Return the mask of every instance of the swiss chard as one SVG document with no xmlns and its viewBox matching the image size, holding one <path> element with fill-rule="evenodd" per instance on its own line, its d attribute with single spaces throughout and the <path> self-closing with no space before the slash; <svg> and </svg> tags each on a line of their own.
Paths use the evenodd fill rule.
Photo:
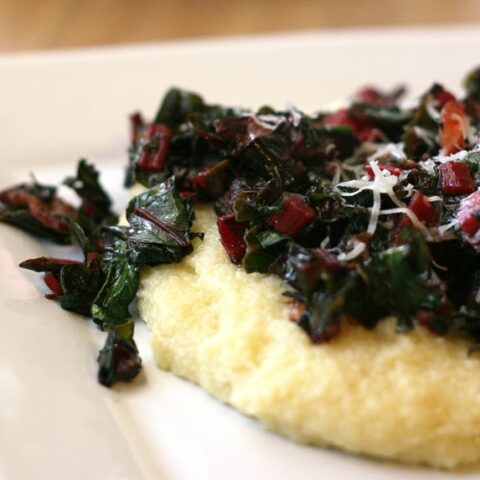
<svg viewBox="0 0 480 480">
<path fill-rule="evenodd" d="M 194 213 L 191 201 L 182 198 L 176 190 L 173 177 L 132 199 L 126 211 L 130 227 L 110 226 L 117 218 L 112 212 L 110 199 L 99 183 L 97 170 L 82 159 L 79 163 L 76 177 L 68 177 L 64 183 L 74 189 L 83 202 L 78 211 L 56 199 L 56 187 L 45 187 L 38 184 L 22 185 L 1 193 L 2 201 L 8 204 L 6 208 L 24 216 L 27 229 L 36 233 L 37 224 L 41 223 L 34 215 L 44 221 L 40 231 L 50 238 L 58 241 L 57 234 L 64 233 L 64 243 L 72 237 L 84 253 L 84 261 L 77 261 L 43 257 L 25 261 L 20 264 L 22 268 L 45 273 L 44 280 L 51 293 L 46 297 L 58 301 L 64 309 L 86 316 L 91 316 L 101 329 L 109 331 L 106 342 L 98 357 L 99 367 L 98 381 L 107 386 L 111 386 L 117 381 L 129 381 L 137 375 L 141 368 L 141 360 L 133 337 L 134 327 L 128 307 L 135 298 L 138 287 L 141 266 L 176 262 L 192 251 L 191 238 L 200 235 L 190 233 Z M 61 233 L 54 229 L 59 221 L 63 222 Z M 36 211 L 39 207 L 42 211 L 40 216 Z M 58 210 L 69 215 L 58 214 Z"/>
<path fill-rule="evenodd" d="M 98 379 L 101 384 L 110 387 L 119 381 L 127 382 L 132 380 L 137 376 L 141 369 L 142 363 L 137 346 L 133 338 L 134 332 L 134 322 L 132 320 L 117 326 L 112 326 L 108 331 L 108 335 L 105 344 L 99 353 L 98 358 L 99 369 L 98 372 Z"/>
<path fill-rule="evenodd" d="M 140 265 L 146 264 L 153 265 L 164 263 L 175 263 L 192 251 L 191 241 L 192 235 L 190 231 L 194 216 L 193 206 L 189 200 L 182 199 L 175 187 L 174 179 L 171 178 L 141 194 L 130 201 L 127 210 L 127 218 L 130 224 L 131 228 L 127 236 L 127 242 L 135 258 L 135 262 Z"/>
<path fill-rule="evenodd" d="M 141 368 L 129 307 L 136 294 L 141 266 L 178 262 L 192 251 L 192 226 L 195 201 L 215 202 L 220 239 L 231 261 L 249 272 L 277 273 L 290 284 L 298 324 L 317 342 L 327 341 L 339 333 L 343 317 L 352 319 L 371 329 L 385 316 L 397 316 L 399 330 L 407 330 L 419 324 L 440 335 L 452 331 L 473 339 L 472 351 L 480 348 L 479 210 L 477 196 L 480 179 L 480 150 L 472 144 L 480 124 L 479 69 L 466 79 L 467 97 L 462 101 L 438 84 L 433 85 L 413 108 L 401 108 L 398 103 L 402 88 L 386 94 L 368 86 L 357 93 L 353 103 L 332 113 L 309 116 L 297 110 L 277 111 L 269 106 L 254 112 L 208 104 L 197 94 L 177 89 L 169 90 L 151 123 L 137 113 L 131 116 L 131 139 L 126 184 L 141 183 L 150 189 L 130 201 L 127 210 L 128 226 L 115 226 L 110 200 L 99 184 L 97 170 L 82 159 L 75 177 L 65 181 L 83 201 L 78 210 L 59 199 L 55 188 L 33 182 L 0 193 L 0 219 L 63 244 L 73 239 L 85 253 L 83 263 L 44 257 L 22 263 L 23 267 L 46 273 L 44 279 L 51 292 L 47 297 L 58 300 L 64 308 L 91 316 L 109 335 L 99 355 L 99 380 L 106 385 L 133 378 Z"/>
<path fill-rule="evenodd" d="M 35 180 L 30 184 L 22 184 L 0 192 L 0 221 L 8 223 L 39 237 L 44 238 L 62 244 L 69 243 L 70 237 L 69 220 L 75 216 L 75 209 L 57 196 L 57 189 L 54 187 L 41 185 Z"/>
<path fill-rule="evenodd" d="M 413 328 L 415 315 L 420 309 L 438 310 L 443 297 L 440 281 L 435 282 L 435 276 L 429 265 L 429 254 L 423 239 L 413 236 L 407 243 L 372 255 L 371 261 L 367 264 L 354 266 L 343 264 L 327 263 L 324 256 L 319 258 L 318 253 L 305 250 L 293 251 L 287 262 L 286 278 L 292 286 L 304 293 L 303 299 L 306 307 L 300 322 L 316 342 L 330 339 L 332 334 L 339 331 L 339 322 L 343 316 L 353 317 L 367 328 L 372 328 L 380 320 L 388 315 L 397 316 L 400 329 Z M 430 279 L 431 286 L 426 286 L 425 281 L 426 277 Z"/>
<path fill-rule="evenodd" d="M 126 242 L 120 240 L 115 243 L 115 248 L 114 253 L 110 256 L 104 282 L 94 299 L 90 311 L 94 321 L 101 326 L 119 325 L 123 323 L 130 317 L 129 306 L 135 298 L 139 283 L 140 267 L 130 258 L 130 254 L 128 246 Z"/>
</svg>

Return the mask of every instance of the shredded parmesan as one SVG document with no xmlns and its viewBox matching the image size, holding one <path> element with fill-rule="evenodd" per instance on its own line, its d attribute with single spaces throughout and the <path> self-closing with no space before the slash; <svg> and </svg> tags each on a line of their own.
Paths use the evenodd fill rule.
<svg viewBox="0 0 480 480">
<path fill-rule="evenodd" d="M 275 115 L 267 114 L 261 114 L 263 115 L 254 116 L 252 117 L 258 126 L 268 131 L 272 131 L 276 129 L 281 124 L 285 121 L 285 117 L 279 117 Z M 250 140 L 256 139 L 256 135 L 250 132 L 249 136 Z"/>
<path fill-rule="evenodd" d="M 320 244 L 321 249 L 322 248 L 327 248 L 330 242 L 330 237 L 327 235 L 322 241 Z"/>
<path fill-rule="evenodd" d="M 376 152 L 372 154 L 369 158 L 369 160 L 377 160 L 384 157 L 388 157 L 397 161 L 406 160 L 406 156 L 404 150 L 404 144 L 401 142 L 396 144 L 394 143 L 388 143 L 377 148 Z"/>
<path fill-rule="evenodd" d="M 403 187 L 406 192 L 406 194 L 408 198 L 412 196 L 415 186 L 410 183 L 409 183 Z"/>
<path fill-rule="evenodd" d="M 444 271 L 448 271 L 448 268 L 437 263 L 432 257 L 430 260 L 431 262 L 436 268 Z"/>
<path fill-rule="evenodd" d="M 332 179 L 332 183 L 335 187 L 338 183 L 339 184 L 341 178 L 342 172 L 342 167 L 336 162 L 334 162 L 334 163 L 336 170 L 334 175 Z"/>
<path fill-rule="evenodd" d="M 442 225 L 438 227 L 438 231 L 440 235 L 444 235 L 447 231 L 457 226 L 459 220 L 455 219 L 450 222 L 444 225 Z"/>
<path fill-rule="evenodd" d="M 354 259 L 360 255 L 365 251 L 366 247 L 365 243 L 362 242 L 358 242 L 350 252 L 346 253 L 340 253 L 337 257 L 339 261 L 349 261 Z"/>
<path fill-rule="evenodd" d="M 453 154 L 449 155 L 440 154 L 431 158 L 437 163 L 445 163 L 451 161 L 463 161 L 468 154 L 469 152 L 465 150 L 460 151 Z"/>
<path fill-rule="evenodd" d="M 370 158 L 369 163 L 375 176 L 373 181 L 367 180 L 355 180 L 339 183 L 336 187 L 356 188 L 357 190 L 353 192 L 345 192 L 341 191 L 340 194 L 345 197 L 356 195 L 365 190 L 371 190 L 373 194 L 373 205 L 370 210 L 371 213 L 367 230 L 368 233 L 374 234 L 376 230 L 379 216 L 397 213 L 404 213 L 409 217 L 413 224 L 425 237 L 429 241 L 433 240 L 432 235 L 426 226 L 421 222 L 413 211 L 403 202 L 396 195 L 393 188 L 398 182 L 398 178 L 386 171 L 382 171 L 375 159 Z M 397 207 L 392 209 L 381 210 L 381 193 L 387 194 Z M 438 200 L 442 200 L 439 196 Z"/>
<path fill-rule="evenodd" d="M 371 209 L 371 213 L 368 227 L 367 232 L 373 235 L 376 229 L 379 215 L 381 207 L 381 197 L 379 189 L 373 189 L 373 198 L 374 202 Z"/>
<path fill-rule="evenodd" d="M 416 136 L 421 139 L 430 147 L 434 147 L 435 145 L 434 140 L 433 142 L 432 134 L 425 129 L 414 125 L 413 129 Z"/>
<path fill-rule="evenodd" d="M 430 118 L 436 122 L 440 122 L 440 112 L 436 109 L 431 101 L 427 101 L 425 107 L 426 111 L 430 117 Z"/>
<path fill-rule="evenodd" d="M 379 219 L 378 224 L 381 225 L 384 229 L 388 230 L 391 230 L 394 226 L 394 222 L 390 219 L 389 219 L 385 221 L 380 221 Z"/>
<path fill-rule="evenodd" d="M 369 163 L 375 176 L 375 180 L 374 183 L 378 181 L 379 184 L 384 188 L 385 192 L 398 207 L 405 207 L 406 205 L 400 200 L 398 198 L 395 194 L 393 189 L 393 185 L 387 180 L 379 166 L 377 161 L 369 160 Z M 393 177 L 396 178 L 395 185 L 399 179 L 397 177 Z"/>
<path fill-rule="evenodd" d="M 433 239 L 432 235 L 427 227 L 422 223 L 411 209 L 406 206 L 397 208 L 382 210 L 378 213 L 381 215 L 385 215 L 401 213 L 406 214 L 412 222 L 415 227 L 420 230 L 427 240 L 432 241 Z"/>
<path fill-rule="evenodd" d="M 435 162 L 431 159 L 427 159 L 429 160 L 421 161 L 418 163 L 422 170 L 426 172 L 431 175 L 435 175 L 436 173 L 436 169 L 435 171 L 436 166 Z"/>
<path fill-rule="evenodd" d="M 366 176 L 359 178 L 359 166 L 342 167 L 347 170 L 355 172 L 357 179 L 336 183 L 337 187 L 354 190 L 348 191 L 339 190 L 341 196 L 346 197 L 355 196 L 366 190 L 371 190 L 373 195 L 373 204 L 370 210 L 370 217 L 367 232 L 371 234 L 375 233 L 380 216 L 395 214 L 406 214 L 413 224 L 425 237 L 428 241 L 432 241 L 436 238 L 446 239 L 445 233 L 458 224 L 456 220 L 445 225 L 440 226 L 434 229 L 429 229 L 421 222 L 417 216 L 395 193 L 394 188 L 398 183 L 399 179 L 396 175 L 392 175 L 389 171 L 381 169 L 377 159 L 388 153 L 395 155 L 397 159 L 406 158 L 403 152 L 403 144 L 389 144 L 380 148 L 367 159 L 375 178 L 371 180 Z M 419 163 L 420 167 L 429 174 L 435 174 L 436 164 L 451 161 L 463 161 L 468 152 L 463 150 L 451 155 L 440 155 Z M 381 210 L 381 194 L 387 194 L 397 208 Z M 411 197 L 414 191 L 414 186 L 408 183 L 404 188 L 407 198 Z M 431 202 L 443 202 L 443 198 L 437 194 L 426 198 Z M 479 145 L 472 151 L 480 151 Z"/>
<path fill-rule="evenodd" d="M 294 127 L 298 127 L 300 124 L 302 118 L 302 114 L 301 113 L 296 107 L 291 104 L 288 103 L 286 106 L 287 111 L 291 114 L 292 119 L 292 123 Z"/>
</svg>

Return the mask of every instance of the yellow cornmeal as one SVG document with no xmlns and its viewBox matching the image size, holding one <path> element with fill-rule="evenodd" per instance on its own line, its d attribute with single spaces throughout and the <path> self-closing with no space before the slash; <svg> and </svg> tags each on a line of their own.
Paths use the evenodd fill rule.
<svg viewBox="0 0 480 480">
<path fill-rule="evenodd" d="M 267 427 L 300 442 L 337 447 L 348 451 L 413 463 L 425 463 L 437 467 L 450 468 L 480 460 L 480 355 L 467 356 L 467 343 L 435 337 L 421 327 L 407 334 L 394 333 L 393 321 L 384 321 L 372 332 L 359 326 L 345 325 L 341 335 L 328 344 L 314 346 L 300 328 L 288 320 L 288 301 L 280 294 L 286 289 L 277 277 L 248 273 L 230 263 L 219 241 L 214 212 L 208 207 L 197 208 L 197 219 L 194 230 L 206 232 L 205 241 L 195 240 L 194 251 L 179 264 L 144 270 L 142 275 L 138 304 L 141 315 L 151 328 L 154 353 L 159 366 L 197 383 L 217 398 L 258 419 Z"/>
</svg>

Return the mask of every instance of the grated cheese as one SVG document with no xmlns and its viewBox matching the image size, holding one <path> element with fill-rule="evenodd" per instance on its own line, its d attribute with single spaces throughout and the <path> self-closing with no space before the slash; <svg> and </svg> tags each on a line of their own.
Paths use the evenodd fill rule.
<svg viewBox="0 0 480 480">
<path fill-rule="evenodd" d="M 368 160 L 378 160 L 384 158 L 400 162 L 407 159 L 406 155 L 404 151 L 404 142 L 398 143 L 389 143 L 379 146 L 373 154 L 369 156 Z"/>
<path fill-rule="evenodd" d="M 371 209 L 371 213 L 368 227 L 367 232 L 373 235 L 376 229 L 379 215 L 381 208 L 381 197 L 379 189 L 373 189 L 373 199 L 374 203 Z"/>
<path fill-rule="evenodd" d="M 407 215 L 417 229 L 420 230 L 427 240 L 432 241 L 433 237 L 428 228 L 421 222 L 413 211 L 406 206 L 405 207 L 401 207 L 390 209 L 381 210 L 379 213 L 381 215 L 385 215 L 402 213 Z"/>
<path fill-rule="evenodd" d="M 442 164 L 451 161 L 463 161 L 468 154 L 469 152 L 465 150 L 460 151 L 450 155 L 439 154 L 439 155 L 432 157 L 433 160 L 438 163 Z"/>
<path fill-rule="evenodd" d="M 416 136 L 421 139 L 430 147 L 434 147 L 436 145 L 435 144 L 432 138 L 432 134 L 425 129 L 414 125 L 413 129 Z"/>
<path fill-rule="evenodd" d="M 449 230 L 457 226 L 458 225 L 458 221 L 459 220 L 455 219 L 450 222 L 444 225 L 439 226 L 438 229 L 439 233 L 442 235 L 446 233 Z"/>
<path fill-rule="evenodd" d="M 407 192 L 407 196 L 408 198 L 411 197 L 414 192 L 413 191 L 415 187 L 410 183 L 408 183 L 408 184 L 404 186 L 404 190 Z"/>
<path fill-rule="evenodd" d="M 448 268 L 442 265 L 438 264 L 439 263 L 435 261 L 433 257 L 430 260 L 433 265 L 438 269 L 439 269 L 443 271 L 448 271 Z"/>
<path fill-rule="evenodd" d="M 371 158 L 368 161 L 375 176 L 373 181 L 369 180 L 355 180 L 339 183 L 336 187 L 356 188 L 357 190 L 353 192 L 344 192 L 340 191 L 340 194 L 345 197 L 356 195 L 365 190 L 371 190 L 373 194 L 373 204 L 370 210 L 370 217 L 367 232 L 373 235 L 376 230 L 379 216 L 398 213 L 404 213 L 409 217 L 415 227 L 424 235 L 427 240 L 432 241 L 433 237 L 428 228 L 421 222 L 413 211 L 402 201 L 398 198 L 393 189 L 398 182 L 398 178 L 386 171 L 382 171 L 375 159 Z M 392 209 L 381 210 L 381 193 L 387 194 L 397 207 Z M 442 200 L 439 196 L 436 200 Z"/>
<path fill-rule="evenodd" d="M 300 111 L 293 105 L 289 103 L 287 103 L 286 108 L 288 112 L 291 115 L 292 119 L 292 125 L 297 128 L 300 124 L 302 119 L 302 115 Z"/>
<path fill-rule="evenodd" d="M 427 113 L 430 117 L 431 119 L 438 123 L 440 123 L 440 113 L 441 112 L 436 109 L 431 101 L 427 101 L 425 107 L 425 109 Z"/>
<path fill-rule="evenodd" d="M 393 185 L 388 181 L 387 182 L 386 177 L 380 168 L 377 161 L 369 160 L 369 163 L 375 176 L 375 181 L 381 184 L 385 191 L 385 192 L 398 207 L 404 207 L 406 206 L 396 195 L 393 189 Z M 398 177 L 393 176 L 396 180 L 394 184 L 398 183 Z"/>
<path fill-rule="evenodd" d="M 334 175 L 332 178 L 332 182 L 333 186 L 336 186 L 338 184 L 339 184 L 342 174 L 342 169 L 341 164 L 340 166 L 338 162 L 334 162 L 334 163 L 336 170 Z"/>
<path fill-rule="evenodd" d="M 435 162 L 431 159 L 426 160 L 418 162 L 418 164 L 422 170 L 431 175 L 436 175 L 436 166 Z"/>
<path fill-rule="evenodd" d="M 354 259 L 360 255 L 365 251 L 366 247 L 365 243 L 363 242 L 357 242 L 353 249 L 350 252 L 346 253 L 342 252 L 342 253 L 338 255 L 337 259 L 340 261 L 349 261 Z"/>
<path fill-rule="evenodd" d="M 330 237 L 327 235 L 322 241 L 320 244 L 321 249 L 322 248 L 327 248 L 330 242 Z"/>
</svg>

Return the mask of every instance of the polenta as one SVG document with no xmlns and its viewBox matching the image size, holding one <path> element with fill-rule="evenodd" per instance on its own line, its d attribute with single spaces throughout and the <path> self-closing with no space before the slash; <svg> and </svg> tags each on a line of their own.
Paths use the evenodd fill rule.
<svg viewBox="0 0 480 480">
<path fill-rule="evenodd" d="M 288 300 L 280 294 L 287 288 L 277 277 L 245 272 L 231 263 L 220 243 L 213 210 L 205 206 L 197 209 L 196 230 L 206 232 L 204 241 L 195 241 L 194 252 L 178 264 L 145 270 L 142 275 L 138 298 L 139 311 L 151 329 L 152 346 L 159 366 L 197 383 L 217 398 L 258 419 L 268 428 L 302 443 L 331 446 L 362 454 L 412 463 L 423 463 L 448 469 L 478 461 L 480 457 L 480 359 L 466 354 L 467 342 L 437 337 L 421 327 L 404 334 L 395 333 L 393 320 L 383 321 L 373 331 L 352 323 L 344 325 L 343 333 L 325 345 L 314 345 L 303 331 L 288 319 Z"/>
</svg>

